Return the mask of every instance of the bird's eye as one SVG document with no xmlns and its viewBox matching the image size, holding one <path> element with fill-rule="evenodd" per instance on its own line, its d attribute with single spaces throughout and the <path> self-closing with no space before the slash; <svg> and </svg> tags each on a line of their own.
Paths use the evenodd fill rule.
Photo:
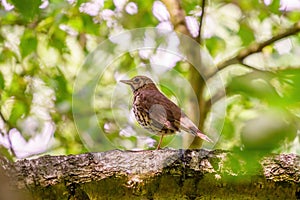
<svg viewBox="0 0 300 200">
<path fill-rule="evenodd" d="M 139 81 L 139 78 L 136 78 L 132 81 L 137 82 Z"/>
</svg>

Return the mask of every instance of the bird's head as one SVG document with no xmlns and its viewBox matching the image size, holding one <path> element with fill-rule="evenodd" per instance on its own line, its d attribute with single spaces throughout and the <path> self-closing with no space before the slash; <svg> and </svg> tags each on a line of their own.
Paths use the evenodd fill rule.
<svg viewBox="0 0 300 200">
<path fill-rule="evenodd" d="M 149 78 L 145 76 L 136 76 L 131 79 L 129 80 L 121 80 L 120 82 L 127 84 L 131 86 L 132 91 L 134 91 L 140 88 L 145 86 L 145 85 L 153 83 L 153 81 Z"/>
</svg>

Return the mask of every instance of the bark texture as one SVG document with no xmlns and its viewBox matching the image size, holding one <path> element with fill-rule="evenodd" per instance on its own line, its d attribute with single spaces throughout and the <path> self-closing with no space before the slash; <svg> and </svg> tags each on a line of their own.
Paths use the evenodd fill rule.
<svg viewBox="0 0 300 200">
<path fill-rule="evenodd" d="M 300 162 L 299 155 L 292 154 L 270 155 L 266 156 L 255 152 L 241 153 L 228 152 L 217 150 L 213 151 L 199 150 L 173 150 L 165 149 L 156 151 L 122 151 L 116 150 L 106 152 L 64 156 L 44 156 L 36 159 L 22 160 L 12 163 L 2 158 L 1 162 L 2 170 L 0 175 L 1 181 L 1 189 L 6 188 L 3 194 L 13 194 L 15 199 L 125 199 L 253 199 L 295 199 L 300 198 Z"/>
</svg>

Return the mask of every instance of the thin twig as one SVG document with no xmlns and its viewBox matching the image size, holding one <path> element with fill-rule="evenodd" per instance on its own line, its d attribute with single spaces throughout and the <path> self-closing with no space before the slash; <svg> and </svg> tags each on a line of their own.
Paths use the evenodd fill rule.
<svg viewBox="0 0 300 200">
<path fill-rule="evenodd" d="M 260 69 L 252 66 L 245 63 L 240 63 L 241 65 L 247 68 L 255 71 L 266 72 L 270 72 L 270 70 L 266 69 Z"/>
<path fill-rule="evenodd" d="M 198 39 L 197 39 L 200 44 L 202 44 L 202 36 L 201 32 L 202 34 L 203 21 L 205 13 L 205 7 L 206 1 L 204 0 L 202 0 L 201 11 L 200 21 L 199 26 L 199 30 Z"/>
<path fill-rule="evenodd" d="M 9 143 L 9 148 L 11 152 L 14 157 L 17 157 L 14 149 L 12 145 L 12 144 L 9 132 L 8 131 L 7 136 Z"/>
<path fill-rule="evenodd" d="M 13 148 L 9 133 L 10 128 L 11 130 L 10 123 L 7 121 L 6 121 L 1 111 L 0 113 L 0 117 L 3 121 L 5 125 L 7 130 L 6 131 L 8 133 L 3 132 L 5 131 L 3 130 L 0 129 L 0 131 L 3 136 L 7 136 L 7 137 L 9 144 L 9 148 L 13 156 L 16 157 L 16 154 Z"/>
</svg>

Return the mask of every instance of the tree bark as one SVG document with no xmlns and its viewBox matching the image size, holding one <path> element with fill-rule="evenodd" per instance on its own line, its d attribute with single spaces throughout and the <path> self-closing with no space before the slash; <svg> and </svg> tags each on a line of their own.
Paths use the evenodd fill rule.
<svg viewBox="0 0 300 200">
<path fill-rule="evenodd" d="M 116 150 L 106 152 L 64 156 L 46 156 L 29 160 L 20 160 L 13 163 L 3 158 L 0 161 L 2 167 L 1 180 L 1 188 L 5 193 L 18 194 L 19 199 L 132 199 L 261 199 L 295 199 L 300 198 L 300 156 L 295 154 L 265 155 L 253 152 L 236 153 L 217 150 L 212 151 L 200 150 L 173 150 L 166 149 L 153 151 L 122 151 Z M 10 187 L 2 187 L 6 184 Z"/>
</svg>

